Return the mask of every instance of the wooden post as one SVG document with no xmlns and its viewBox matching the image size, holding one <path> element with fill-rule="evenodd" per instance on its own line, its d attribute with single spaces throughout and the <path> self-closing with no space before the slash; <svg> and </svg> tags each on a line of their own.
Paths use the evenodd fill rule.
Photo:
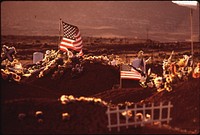
<svg viewBox="0 0 200 135">
<path fill-rule="evenodd" d="M 121 76 L 122 64 L 120 64 L 120 90 L 122 87 L 122 80 Z"/>
<path fill-rule="evenodd" d="M 162 107 L 163 103 L 161 102 L 160 101 L 159 112 L 159 127 L 161 127 L 162 114 Z"/>
<path fill-rule="evenodd" d="M 128 128 L 128 115 L 126 115 L 126 128 Z M 128 112 L 128 108 L 127 104 L 125 109 L 126 113 Z"/>
<path fill-rule="evenodd" d="M 171 102 L 169 100 L 168 104 L 168 108 L 167 119 L 167 124 L 169 124 L 170 118 L 170 112 L 171 106 Z"/>
<path fill-rule="evenodd" d="M 151 125 L 153 125 L 154 117 L 154 103 L 152 103 L 151 106 L 151 115 L 152 117 L 151 120 L 152 118 Z"/>
<path fill-rule="evenodd" d="M 137 106 L 138 105 L 134 104 L 134 122 L 136 123 L 136 116 Z M 135 123 L 135 129 L 137 127 L 137 123 L 136 125 Z"/>
<path fill-rule="evenodd" d="M 120 130 L 120 125 L 119 112 L 119 107 L 117 105 L 117 127 L 118 133 Z"/>
<path fill-rule="evenodd" d="M 143 104 L 143 117 L 142 121 L 141 126 L 144 126 L 145 120 L 145 104 Z"/>
<path fill-rule="evenodd" d="M 107 109 L 108 121 L 108 126 L 110 132 L 111 130 L 111 124 L 110 111 L 110 107 L 109 105 Z"/>
</svg>

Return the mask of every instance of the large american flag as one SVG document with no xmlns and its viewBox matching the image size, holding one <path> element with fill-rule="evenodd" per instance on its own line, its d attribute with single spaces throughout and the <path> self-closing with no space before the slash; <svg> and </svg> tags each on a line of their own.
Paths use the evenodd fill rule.
<svg viewBox="0 0 200 135">
<path fill-rule="evenodd" d="M 79 52 L 79 56 L 82 56 L 83 55 L 82 46 L 83 48 L 82 39 L 80 33 L 80 32 L 77 26 L 72 25 L 62 21 L 63 27 L 63 32 L 64 34 L 62 39 L 59 45 L 60 49 L 60 50 L 67 51 L 69 50 L 67 49 L 71 49 L 76 51 Z"/>
<path fill-rule="evenodd" d="M 121 69 L 120 74 L 121 79 L 127 79 L 140 80 L 142 76 L 141 75 L 138 71 L 128 65 L 122 65 Z"/>
</svg>

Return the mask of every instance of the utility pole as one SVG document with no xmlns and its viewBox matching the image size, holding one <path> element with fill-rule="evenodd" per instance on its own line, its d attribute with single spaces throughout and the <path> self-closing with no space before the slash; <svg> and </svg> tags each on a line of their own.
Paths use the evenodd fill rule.
<svg viewBox="0 0 200 135">
<path fill-rule="evenodd" d="M 149 28 L 147 26 L 146 31 L 146 39 L 148 42 L 149 36 Z"/>
</svg>

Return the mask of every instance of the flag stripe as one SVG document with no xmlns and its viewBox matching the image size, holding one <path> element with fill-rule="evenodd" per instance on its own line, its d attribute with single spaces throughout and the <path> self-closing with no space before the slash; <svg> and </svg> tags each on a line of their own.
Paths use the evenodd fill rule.
<svg viewBox="0 0 200 135">
<path fill-rule="evenodd" d="M 82 48 L 79 53 L 79 56 L 83 56 L 83 53 Z"/>
<path fill-rule="evenodd" d="M 68 48 L 74 50 L 74 47 L 69 45 L 61 44 L 60 43 L 60 47 L 63 47 Z"/>
<path fill-rule="evenodd" d="M 62 40 L 66 42 L 71 43 L 75 42 L 75 40 L 73 40 L 63 37 L 63 39 Z"/>
<path fill-rule="evenodd" d="M 77 42 L 73 43 L 74 46 L 77 47 L 82 46 L 82 41 Z"/>
<path fill-rule="evenodd" d="M 61 46 L 60 45 L 60 50 L 67 51 L 68 51 L 67 47 Z"/>
<path fill-rule="evenodd" d="M 120 77 L 123 79 L 129 79 L 140 80 L 141 78 L 141 74 L 135 70 L 133 69 L 130 70 L 132 71 L 120 71 Z"/>
<path fill-rule="evenodd" d="M 64 22 L 62 22 L 63 26 L 63 29 L 64 35 L 59 45 L 60 49 L 64 51 L 66 50 L 67 52 L 67 49 L 65 48 L 71 49 L 77 51 L 79 51 L 80 56 L 82 53 L 83 55 L 82 49 L 83 47 L 81 35 L 79 30 L 78 27 L 70 24 L 68 24 Z"/>
<path fill-rule="evenodd" d="M 82 49 L 82 47 L 74 47 L 74 46 L 69 44 L 61 43 L 60 46 L 61 48 L 61 46 L 64 47 L 77 51 L 83 50 Z"/>
<path fill-rule="evenodd" d="M 74 49 L 78 49 L 83 47 L 82 42 L 82 41 L 75 43 L 70 43 L 70 42 L 66 40 L 62 40 L 60 44 L 61 45 L 70 46 L 68 47 L 73 47 Z"/>
<path fill-rule="evenodd" d="M 75 42 L 74 42 L 69 39 L 69 40 L 65 38 L 63 38 L 60 44 L 68 46 L 71 46 L 69 47 L 74 46 L 75 48 L 78 47 L 76 48 L 81 47 L 82 49 L 82 40 Z"/>
</svg>

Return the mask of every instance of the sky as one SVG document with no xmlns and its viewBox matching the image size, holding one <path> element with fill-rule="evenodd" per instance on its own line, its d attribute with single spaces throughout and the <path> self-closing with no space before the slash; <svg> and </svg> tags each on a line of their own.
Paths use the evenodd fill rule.
<svg viewBox="0 0 200 135">
<path fill-rule="evenodd" d="M 170 1 L 107 1 L 5 1 L 1 3 L 1 35 L 33 35 L 42 36 L 46 35 L 51 36 L 59 35 L 60 27 L 60 18 L 66 22 L 78 26 L 81 32 L 82 36 L 103 37 L 118 37 L 141 38 L 147 38 L 147 30 L 150 39 L 161 41 L 184 41 L 190 39 L 190 9 L 186 7 L 178 5 Z M 193 40 L 199 40 L 199 7 L 195 10 L 193 10 Z"/>
</svg>

